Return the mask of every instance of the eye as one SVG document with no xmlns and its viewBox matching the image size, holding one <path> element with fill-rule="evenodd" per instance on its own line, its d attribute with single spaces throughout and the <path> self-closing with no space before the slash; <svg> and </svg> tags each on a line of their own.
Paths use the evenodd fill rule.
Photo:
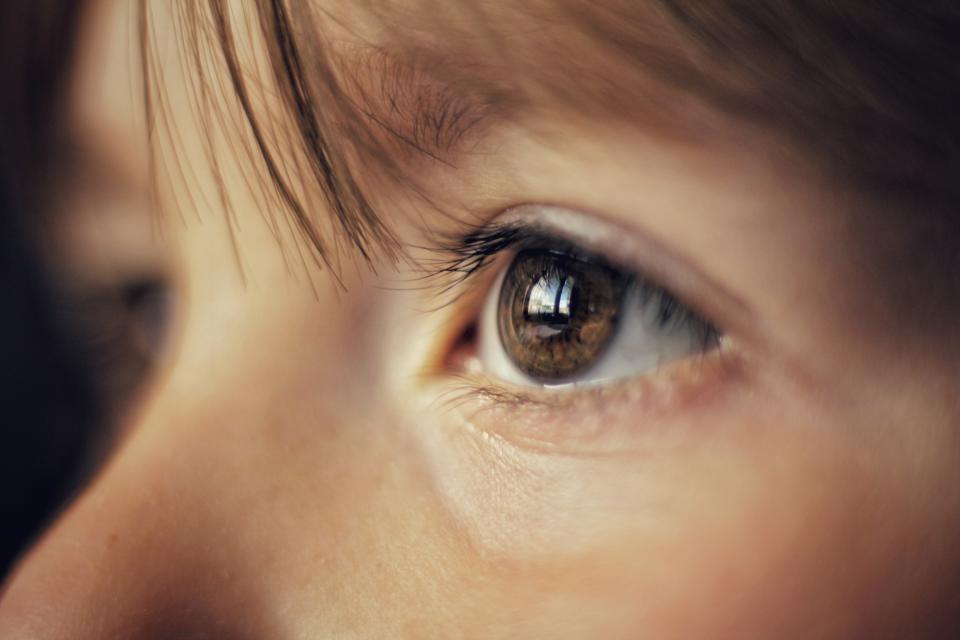
<svg viewBox="0 0 960 640">
<path fill-rule="evenodd" d="M 720 333 L 711 323 L 692 312 L 667 291 L 606 263 L 603 259 L 568 247 L 551 246 L 529 246 L 517 252 L 488 295 L 479 324 L 479 355 L 481 365 L 489 375 L 517 384 L 549 386 L 597 382 L 642 374 L 670 362 L 708 351 L 718 345 Z"/>
</svg>

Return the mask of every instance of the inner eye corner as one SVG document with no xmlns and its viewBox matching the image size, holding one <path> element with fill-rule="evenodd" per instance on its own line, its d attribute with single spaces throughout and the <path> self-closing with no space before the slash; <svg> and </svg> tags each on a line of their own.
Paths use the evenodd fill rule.
<svg viewBox="0 0 960 640">
<path fill-rule="evenodd" d="M 454 336 L 445 350 L 446 354 L 442 364 L 443 370 L 450 372 L 462 373 L 468 371 L 471 367 L 471 362 L 475 361 L 478 355 L 479 320 L 475 319 L 451 335 Z"/>
</svg>

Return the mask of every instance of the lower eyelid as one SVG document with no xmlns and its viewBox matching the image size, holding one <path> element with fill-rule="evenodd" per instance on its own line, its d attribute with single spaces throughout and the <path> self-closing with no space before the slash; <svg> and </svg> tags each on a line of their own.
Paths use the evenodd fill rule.
<svg viewBox="0 0 960 640">
<path fill-rule="evenodd" d="M 625 452 L 660 426 L 716 404 L 745 378 L 745 364 L 732 346 L 727 346 L 669 364 L 652 373 L 605 384 L 568 388 L 563 390 L 510 388 L 479 375 L 464 374 L 446 400 L 476 429 L 519 447 L 547 453 L 562 453 L 580 455 L 599 455 Z"/>
</svg>

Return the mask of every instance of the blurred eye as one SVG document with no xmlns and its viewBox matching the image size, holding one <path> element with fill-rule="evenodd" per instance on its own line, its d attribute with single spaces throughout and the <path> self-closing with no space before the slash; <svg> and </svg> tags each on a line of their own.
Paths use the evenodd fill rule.
<svg viewBox="0 0 960 640">
<path fill-rule="evenodd" d="M 115 426 L 145 384 L 163 356 L 170 320 L 171 295 L 167 284 L 160 277 L 113 284 L 103 284 L 60 293 L 64 323 L 87 376 L 100 417 L 107 429 Z"/>
<path fill-rule="evenodd" d="M 481 365 L 488 374 L 516 384 L 547 386 L 597 382 L 642 374 L 667 363 L 711 350 L 719 343 L 719 330 L 683 305 L 667 291 L 640 278 L 621 271 L 598 258 L 570 248 L 546 247 L 528 247 L 518 251 L 489 294 L 479 325 L 479 353 Z"/>
</svg>

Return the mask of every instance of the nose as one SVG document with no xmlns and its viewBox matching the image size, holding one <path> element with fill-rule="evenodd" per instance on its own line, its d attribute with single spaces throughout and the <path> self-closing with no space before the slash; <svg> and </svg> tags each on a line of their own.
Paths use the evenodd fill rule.
<svg viewBox="0 0 960 640">
<path fill-rule="evenodd" d="M 331 478 L 313 469 L 336 466 L 317 463 L 328 454 L 337 459 L 327 436 L 336 422 L 320 410 L 331 403 L 318 403 L 310 412 L 309 428 L 296 429 L 296 395 L 317 378 L 315 369 L 304 371 L 282 363 L 324 361 L 316 359 L 275 358 L 275 353 L 291 354 L 302 335 L 279 332 L 271 325 L 250 330 L 248 322 L 235 331 L 203 329 L 184 338 L 182 352 L 163 383 L 158 383 L 125 440 L 89 485 L 17 567 L 0 597 L 0 637 L 5 640 L 204 639 L 283 638 L 265 612 L 278 609 L 266 599 L 276 596 L 285 577 L 304 571 L 305 561 L 282 551 L 305 547 L 296 537 L 306 531 L 321 550 L 329 523 L 338 521 L 327 512 L 328 500 L 318 499 Z M 296 492 L 308 470 L 315 483 L 304 498 Z M 251 294 L 250 305 L 262 302 Z"/>
<path fill-rule="evenodd" d="M 292 600 L 318 615 L 336 605 L 336 585 L 350 580 L 353 565 L 334 561 L 354 539 L 364 520 L 352 516 L 380 485 L 363 481 L 387 458 L 389 447 L 377 453 L 357 441 L 363 436 L 345 390 L 362 384 L 328 363 L 344 361 L 345 341 L 336 339 L 340 323 L 305 323 L 302 331 L 283 330 L 286 315 L 255 313 L 285 303 L 299 317 L 316 308 L 315 298 L 305 292 L 300 298 L 275 289 L 240 294 L 222 287 L 233 306 L 211 295 L 210 307 L 192 315 L 167 373 L 154 386 L 123 442 L 95 477 L 18 566 L 0 594 L 0 637 L 4 640 L 144 640 L 161 639 L 274 640 L 295 634 L 288 614 Z M 224 309 L 247 320 L 243 323 L 223 320 Z"/>
</svg>

